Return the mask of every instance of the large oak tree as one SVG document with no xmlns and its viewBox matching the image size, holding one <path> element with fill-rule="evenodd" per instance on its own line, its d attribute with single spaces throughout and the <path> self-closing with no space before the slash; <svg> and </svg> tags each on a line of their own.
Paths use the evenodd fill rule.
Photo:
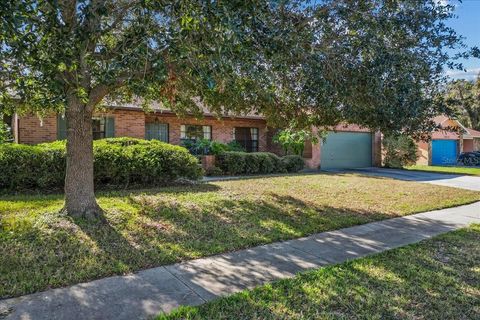
<svg viewBox="0 0 480 320">
<path fill-rule="evenodd" d="M 136 101 L 146 106 L 153 101 L 160 101 L 178 113 L 198 112 L 199 101 L 216 113 L 240 113 L 252 110 L 264 114 L 269 122 L 281 126 L 306 127 L 313 125 L 328 126 L 344 122 L 356 123 L 375 130 L 420 135 L 433 126 L 429 119 L 440 111 L 434 100 L 448 57 L 444 49 L 456 45 L 459 40 L 454 31 L 445 26 L 444 21 L 451 16 L 452 7 L 442 5 L 436 0 L 346 0 L 322 1 L 317 4 L 301 1 L 233 0 L 227 1 L 163 0 L 25 0 L 21 1 L 4 1 L 0 4 L 1 24 L 0 104 L 5 110 L 43 114 L 54 111 L 64 113 L 67 120 L 67 167 L 65 185 L 65 209 L 69 214 L 77 216 L 96 216 L 101 212 L 94 197 L 91 118 L 96 108 L 110 101 Z"/>
</svg>

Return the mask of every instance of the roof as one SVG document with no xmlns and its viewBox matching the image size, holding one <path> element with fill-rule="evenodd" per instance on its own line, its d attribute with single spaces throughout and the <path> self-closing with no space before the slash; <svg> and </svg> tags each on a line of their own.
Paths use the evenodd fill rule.
<svg viewBox="0 0 480 320">
<path fill-rule="evenodd" d="M 225 112 L 220 115 L 216 113 L 210 111 L 201 101 L 197 100 L 196 103 L 199 108 L 204 116 L 210 117 L 233 118 L 256 119 L 265 119 L 265 117 L 261 115 L 257 112 L 252 109 L 250 112 L 241 114 L 235 114 L 231 112 Z M 142 100 L 138 99 L 130 103 L 118 104 L 114 102 L 107 102 L 109 108 L 118 109 L 130 110 L 143 111 L 142 104 Z M 177 114 L 175 112 L 168 108 L 160 102 L 155 101 L 149 104 L 150 109 L 155 113 Z"/>
<path fill-rule="evenodd" d="M 447 128 L 446 122 L 451 121 L 455 123 L 459 127 L 463 129 L 462 132 L 464 140 L 465 139 L 480 138 L 480 131 L 465 127 L 461 122 L 456 119 L 450 118 L 444 115 L 439 115 L 432 120 L 441 127 Z M 449 139 L 459 139 L 459 133 L 454 131 L 448 130 L 444 130 L 440 129 L 432 134 L 432 138 Z"/>
<path fill-rule="evenodd" d="M 475 130 L 470 128 L 467 128 L 468 134 L 473 138 L 480 138 L 480 131 Z"/>
</svg>

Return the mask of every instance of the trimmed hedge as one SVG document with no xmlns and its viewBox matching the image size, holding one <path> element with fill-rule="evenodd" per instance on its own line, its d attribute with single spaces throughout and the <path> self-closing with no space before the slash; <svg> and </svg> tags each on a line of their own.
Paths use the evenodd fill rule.
<svg viewBox="0 0 480 320">
<path fill-rule="evenodd" d="M 155 140 L 149 141 L 130 138 L 111 138 L 94 141 L 94 177 L 96 186 L 110 186 L 123 187 L 131 185 L 140 186 L 152 186 L 168 184 L 180 178 L 195 180 L 201 178 L 201 169 L 196 158 L 183 147 L 175 146 Z M 0 189 L 9 191 L 28 190 L 44 190 L 61 189 L 64 185 L 66 154 L 65 141 L 58 141 L 33 146 L 14 144 L 0 145 Z"/>
<path fill-rule="evenodd" d="M 301 156 L 297 155 L 287 155 L 283 157 L 282 156 L 282 161 L 288 173 L 289 172 L 297 172 L 303 169 L 304 169 L 305 164 L 304 160 Z"/>
<path fill-rule="evenodd" d="M 217 156 L 216 160 L 217 166 L 221 169 L 224 174 L 232 175 L 253 174 L 265 174 L 276 173 L 297 172 L 304 168 L 303 158 L 296 156 L 286 156 L 281 158 L 272 153 L 264 152 L 256 152 L 252 153 L 240 152 L 224 152 Z"/>
</svg>

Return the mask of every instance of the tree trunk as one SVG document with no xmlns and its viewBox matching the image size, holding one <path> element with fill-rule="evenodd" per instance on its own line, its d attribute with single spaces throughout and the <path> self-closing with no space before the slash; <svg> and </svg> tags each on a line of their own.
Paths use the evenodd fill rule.
<svg viewBox="0 0 480 320">
<path fill-rule="evenodd" d="M 74 94 L 67 99 L 68 104 L 66 112 L 67 132 L 67 158 L 65 184 L 65 205 L 64 209 L 70 216 L 91 219 L 100 217 L 102 211 L 96 201 L 94 192 L 93 151 L 93 145 L 92 122 L 93 110 L 91 110 L 84 104 Z"/>
</svg>

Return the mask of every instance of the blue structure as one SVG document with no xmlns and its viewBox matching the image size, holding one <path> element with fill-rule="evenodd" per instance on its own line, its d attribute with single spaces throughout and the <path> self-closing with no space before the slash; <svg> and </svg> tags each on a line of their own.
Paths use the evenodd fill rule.
<svg viewBox="0 0 480 320">
<path fill-rule="evenodd" d="M 457 160 L 458 152 L 458 140 L 432 140 L 432 165 L 455 165 Z"/>
</svg>

